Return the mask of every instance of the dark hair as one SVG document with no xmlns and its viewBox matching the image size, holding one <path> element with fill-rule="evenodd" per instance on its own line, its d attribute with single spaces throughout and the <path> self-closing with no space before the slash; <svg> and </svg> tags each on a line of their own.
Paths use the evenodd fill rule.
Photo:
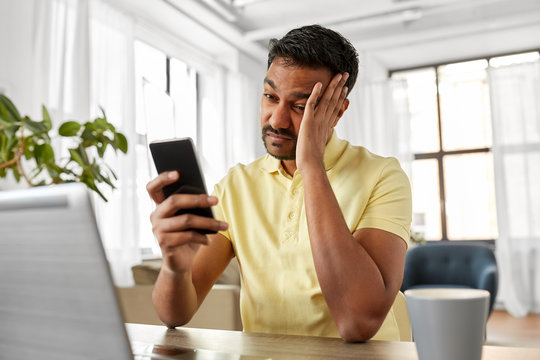
<svg viewBox="0 0 540 360">
<path fill-rule="evenodd" d="M 350 42 L 340 34 L 332 30 L 323 27 L 319 25 L 310 25 L 294 29 L 288 32 L 285 36 L 280 39 L 270 39 L 269 46 L 268 61 L 267 65 L 268 69 L 276 57 L 283 58 L 286 64 L 291 66 L 322 67 L 326 67 L 334 74 L 348 72 L 349 76 L 346 85 L 349 89 L 349 94 L 352 89 L 356 81 L 359 65 L 357 52 Z"/>
</svg>

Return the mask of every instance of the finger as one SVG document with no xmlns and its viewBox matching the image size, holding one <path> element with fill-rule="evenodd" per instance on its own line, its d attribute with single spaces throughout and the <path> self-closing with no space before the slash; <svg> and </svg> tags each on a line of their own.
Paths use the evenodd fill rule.
<svg viewBox="0 0 540 360">
<path fill-rule="evenodd" d="M 158 221 L 158 225 L 154 231 L 161 233 L 161 232 L 165 233 L 183 231 L 195 229 L 216 231 L 225 230 L 229 227 L 227 223 L 211 218 L 187 213 L 181 215 L 162 219 Z"/>
<path fill-rule="evenodd" d="M 331 99 L 328 103 L 327 111 L 326 115 L 328 115 L 331 122 L 334 120 L 334 117 L 340 109 L 343 102 L 343 91 L 346 82 L 349 76 L 349 74 L 345 72 L 334 88 Z"/>
<path fill-rule="evenodd" d="M 314 111 L 317 106 L 321 93 L 322 87 L 322 83 L 318 82 L 314 85 L 314 86 L 312 91 L 306 103 L 306 107 L 307 111 Z"/>
<path fill-rule="evenodd" d="M 157 207 L 154 213 L 156 217 L 161 218 L 172 217 L 178 210 L 183 209 L 208 208 L 217 204 L 219 200 L 214 196 L 209 196 L 205 194 L 184 194 L 180 193 L 178 194 L 174 194 L 170 196 Z"/>
<path fill-rule="evenodd" d="M 317 112 L 326 115 L 331 102 L 334 95 L 338 86 L 341 82 L 343 75 L 339 73 L 333 77 L 323 94 L 319 102 Z M 341 93 L 341 87 L 339 91 Z"/>
<path fill-rule="evenodd" d="M 342 90 L 339 98 L 337 102 L 337 106 L 335 108 L 331 118 L 332 119 L 331 123 L 331 127 L 335 127 L 339 119 L 341 110 L 343 106 L 345 100 L 347 96 L 348 91 L 348 87 L 346 85 Z"/>
<path fill-rule="evenodd" d="M 178 180 L 180 174 L 176 171 L 172 171 L 168 172 L 164 172 L 160 174 L 154 179 L 147 183 L 146 188 L 148 193 L 152 199 L 157 205 L 164 201 L 165 197 L 162 190 L 165 186 L 173 183 Z"/>
</svg>

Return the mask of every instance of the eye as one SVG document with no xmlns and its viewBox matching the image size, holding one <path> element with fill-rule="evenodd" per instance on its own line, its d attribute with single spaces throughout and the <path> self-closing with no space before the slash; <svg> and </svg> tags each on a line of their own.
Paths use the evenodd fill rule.
<svg viewBox="0 0 540 360">
<path fill-rule="evenodd" d="M 263 93 L 263 96 L 268 99 L 274 101 L 276 101 L 276 97 L 273 95 L 269 93 Z"/>
<path fill-rule="evenodd" d="M 293 106 L 296 107 L 294 108 L 301 112 L 304 112 L 305 110 L 305 106 L 304 104 L 301 104 Z"/>
</svg>

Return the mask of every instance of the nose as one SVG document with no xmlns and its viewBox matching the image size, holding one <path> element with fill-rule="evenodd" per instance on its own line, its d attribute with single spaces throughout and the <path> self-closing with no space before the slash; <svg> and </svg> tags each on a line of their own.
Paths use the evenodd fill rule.
<svg viewBox="0 0 540 360">
<path fill-rule="evenodd" d="M 291 118 L 290 113 L 284 103 L 280 103 L 272 109 L 269 120 L 269 124 L 276 130 L 281 129 L 288 129 L 291 124 Z"/>
</svg>

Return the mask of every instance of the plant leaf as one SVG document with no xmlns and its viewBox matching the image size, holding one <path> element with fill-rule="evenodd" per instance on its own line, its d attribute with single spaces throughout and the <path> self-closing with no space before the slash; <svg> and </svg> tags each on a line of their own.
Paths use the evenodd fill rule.
<svg viewBox="0 0 540 360">
<path fill-rule="evenodd" d="M 54 163 L 55 159 L 55 156 L 54 151 L 51 145 L 47 143 L 41 145 L 42 147 L 42 157 L 43 163 Z"/>
<path fill-rule="evenodd" d="M 6 160 L 7 158 L 7 153 L 9 150 L 8 146 L 7 148 L 7 143 L 8 139 L 6 134 L 0 132 L 0 160 Z"/>
<path fill-rule="evenodd" d="M 12 139 L 16 138 L 16 133 L 19 129 L 21 127 L 18 125 L 13 125 L 8 127 L 3 130 L 4 132 L 8 137 L 8 139 Z"/>
<path fill-rule="evenodd" d="M 107 143 L 105 141 L 104 143 L 98 144 L 96 145 L 97 149 L 98 155 L 100 158 L 103 158 L 107 147 Z"/>
<path fill-rule="evenodd" d="M 22 121 L 21 116 L 15 105 L 13 103 L 7 96 L 0 94 L 0 102 L 4 107 L 6 111 L 8 117 L 14 122 L 18 122 Z"/>
<path fill-rule="evenodd" d="M 127 139 L 123 134 L 118 132 L 119 133 L 115 133 L 114 140 L 114 145 L 115 149 L 118 149 L 124 153 L 127 153 L 128 147 L 128 143 Z"/>
<path fill-rule="evenodd" d="M 24 144 L 23 154 L 31 168 L 26 173 L 25 177 L 31 180 L 41 178 L 46 171 L 51 180 L 42 180 L 38 183 L 29 185 L 44 185 L 48 183 L 79 182 L 84 183 L 90 189 L 94 191 L 105 201 L 108 201 L 97 185 L 103 184 L 115 190 L 113 179 L 117 180 L 116 175 L 109 165 L 102 161 L 108 146 L 126 153 L 128 146 L 126 137 L 122 133 L 117 133 L 114 125 L 109 122 L 104 109 L 100 107 L 102 115 L 84 123 L 73 121 L 65 121 L 58 129 L 59 136 L 72 137 L 76 143 L 76 147 L 68 149 L 70 157 L 64 157 L 56 160 L 49 133 L 53 127 L 53 122 L 46 106 L 42 105 L 42 120 L 36 121 L 27 116 L 22 117 L 18 110 L 11 100 L 6 95 L 0 95 L 0 163 L 5 163 L 13 160 L 18 153 L 23 140 Z M 18 183 L 24 174 L 18 169 L 18 163 L 14 162 L 8 166 L 0 169 L 0 178 L 7 176 L 11 172 Z"/>
<path fill-rule="evenodd" d="M 32 133 L 37 134 L 44 133 L 48 131 L 45 124 L 43 122 L 39 122 L 31 120 L 30 118 L 26 116 L 22 121 L 26 129 L 30 130 Z"/>
<path fill-rule="evenodd" d="M 42 111 L 43 123 L 45 126 L 47 131 L 51 130 L 52 128 L 52 122 L 49 113 L 47 109 L 43 104 L 42 107 Z"/>
<path fill-rule="evenodd" d="M 97 187 L 95 187 L 91 189 L 93 190 L 106 202 L 108 202 L 108 200 L 101 192 Z"/>
<path fill-rule="evenodd" d="M 17 169 L 16 168 L 12 168 L 13 174 L 14 177 L 17 183 L 20 182 L 21 176 L 21 175 Z"/>
<path fill-rule="evenodd" d="M 19 144 L 19 140 L 17 137 L 13 137 L 7 139 L 4 156 L 3 156 L 6 160 L 7 161 L 15 157 L 16 148 L 18 148 Z"/>
<path fill-rule="evenodd" d="M 94 120 L 94 124 L 96 128 L 102 131 L 109 129 L 109 124 L 105 118 L 99 118 L 99 117 Z"/>
<path fill-rule="evenodd" d="M 85 127 L 81 135 L 81 137 L 85 142 L 86 143 L 87 141 L 88 146 L 95 145 L 97 140 L 97 138 L 94 133 L 94 131 L 87 126 L 85 124 Z"/>
<path fill-rule="evenodd" d="M 94 191 L 106 202 L 108 201 L 106 198 L 100 191 L 97 187 L 94 180 L 93 176 L 86 171 L 81 175 L 81 182 L 85 183 L 88 187 Z"/>
<path fill-rule="evenodd" d="M 54 151 L 51 145 L 47 143 L 43 143 L 45 144 L 36 145 L 33 152 L 36 162 L 38 165 L 50 163 L 54 163 L 55 157 Z"/>
<path fill-rule="evenodd" d="M 105 166 L 110 174 L 114 179 L 114 180 L 118 180 L 117 176 L 113 170 L 108 164 L 104 163 L 103 165 Z"/>
<path fill-rule="evenodd" d="M 78 150 L 79 149 L 69 149 L 69 154 L 70 152 L 71 159 L 80 165 L 83 166 L 84 164 L 83 160 Z"/>
<path fill-rule="evenodd" d="M 33 137 L 26 137 L 24 143 L 24 155 L 27 160 L 30 160 L 33 156 L 33 151 L 35 147 L 35 145 Z"/>
<path fill-rule="evenodd" d="M 37 145 L 34 147 L 33 154 L 37 165 L 39 165 L 43 163 L 42 159 L 42 155 L 43 149 L 41 145 Z M 29 159 L 29 157 L 26 158 Z"/>
<path fill-rule="evenodd" d="M 112 189 L 115 189 L 116 188 L 109 177 L 108 176 L 104 176 L 103 178 L 103 182 L 104 182 L 109 185 Z"/>
<path fill-rule="evenodd" d="M 94 180 L 98 182 L 103 182 L 104 180 L 104 178 L 101 173 L 100 170 L 99 166 L 95 165 L 97 164 L 91 164 L 93 165 L 89 167 L 89 171 Z"/>
<path fill-rule="evenodd" d="M 84 164 L 89 165 L 90 163 L 90 162 L 87 151 L 86 150 L 81 144 L 79 144 L 78 151 L 82 159 Z"/>
<path fill-rule="evenodd" d="M 1 102 L 0 104 L 0 125 L 7 127 L 7 126 L 11 126 L 14 122 L 9 115 L 7 111 L 7 110 Z"/>
<path fill-rule="evenodd" d="M 81 124 L 75 121 L 68 121 L 63 123 L 60 127 L 58 131 L 61 136 L 67 137 L 76 136 L 79 131 L 81 127 Z"/>
<path fill-rule="evenodd" d="M 112 123 L 109 122 L 104 109 L 100 106 L 99 107 L 101 111 L 103 120 L 107 123 L 107 128 L 113 132 L 113 133 L 116 132 L 115 127 Z"/>
<path fill-rule="evenodd" d="M 54 163 L 52 164 L 47 164 L 46 167 L 48 173 L 51 177 L 55 183 L 63 182 L 60 176 L 61 171 L 60 173 L 58 166 L 57 167 Z"/>
<path fill-rule="evenodd" d="M 95 122 L 86 122 L 84 125 L 86 129 L 90 130 L 91 131 L 97 131 L 98 129 L 94 123 Z"/>
<path fill-rule="evenodd" d="M 44 166 L 42 165 L 38 165 L 38 166 L 34 168 L 31 170 L 29 175 L 28 175 L 30 179 L 33 179 L 39 175 L 44 168 Z"/>
</svg>

